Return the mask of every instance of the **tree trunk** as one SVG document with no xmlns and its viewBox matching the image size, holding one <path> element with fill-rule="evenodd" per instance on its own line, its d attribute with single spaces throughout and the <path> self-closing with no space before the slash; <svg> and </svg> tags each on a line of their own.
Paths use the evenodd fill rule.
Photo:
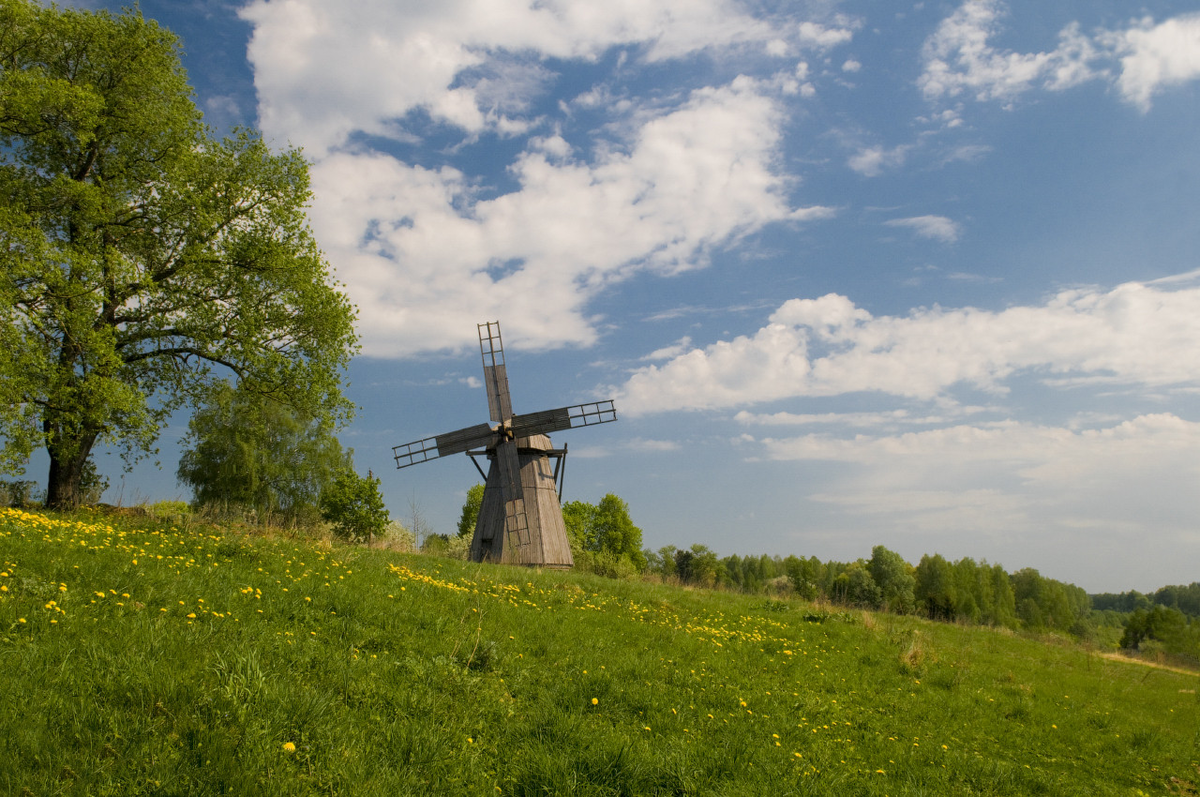
<svg viewBox="0 0 1200 797">
<path fill-rule="evenodd" d="M 70 511 L 78 508 L 83 497 L 82 490 L 82 481 L 84 469 L 98 434 L 94 432 L 82 433 L 78 439 L 64 440 L 60 438 L 61 430 L 56 430 L 47 446 L 50 462 L 46 498 L 46 507 L 53 510 Z"/>
</svg>

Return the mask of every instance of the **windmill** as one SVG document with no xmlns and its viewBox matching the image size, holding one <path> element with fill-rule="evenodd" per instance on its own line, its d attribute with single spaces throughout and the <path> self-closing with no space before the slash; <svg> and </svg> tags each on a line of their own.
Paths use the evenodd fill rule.
<svg viewBox="0 0 1200 797">
<path fill-rule="evenodd" d="M 573 565 L 556 486 L 563 474 L 566 449 L 554 449 L 547 434 L 617 420 L 613 401 L 606 400 L 515 416 L 512 411 L 499 322 L 477 324 L 491 423 L 480 424 L 392 448 L 398 469 L 457 453 L 467 453 L 485 479 L 485 489 L 470 550 L 471 560 L 563 568 Z M 490 464 L 485 475 L 476 458 L 485 455 Z M 552 471 L 549 460 L 556 460 Z"/>
</svg>

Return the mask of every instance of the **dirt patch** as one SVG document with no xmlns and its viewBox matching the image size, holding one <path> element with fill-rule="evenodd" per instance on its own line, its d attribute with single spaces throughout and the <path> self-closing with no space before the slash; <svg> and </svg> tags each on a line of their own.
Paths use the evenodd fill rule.
<svg viewBox="0 0 1200 797">
<path fill-rule="evenodd" d="M 1156 669 L 1159 669 L 1186 675 L 1200 675 L 1200 670 L 1192 669 L 1149 660 L 1131 657 L 1119 653 L 1105 652 L 1097 652 L 1096 655 L 1107 660 L 1130 663 Z"/>
</svg>

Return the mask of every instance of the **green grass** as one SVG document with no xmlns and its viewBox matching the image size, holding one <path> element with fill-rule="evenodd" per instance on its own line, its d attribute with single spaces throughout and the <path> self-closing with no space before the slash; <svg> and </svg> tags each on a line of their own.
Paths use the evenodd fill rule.
<svg viewBox="0 0 1200 797">
<path fill-rule="evenodd" d="M 1200 708 L 1196 676 L 1102 659 L 1074 645 L 887 615 L 835 612 L 800 603 L 389 553 L 95 515 L 60 517 L 2 511 L 0 532 L 0 792 L 17 795 L 373 794 L 593 794 L 1082 795 L 1193 794 L 1200 777 Z"/>
</svg>

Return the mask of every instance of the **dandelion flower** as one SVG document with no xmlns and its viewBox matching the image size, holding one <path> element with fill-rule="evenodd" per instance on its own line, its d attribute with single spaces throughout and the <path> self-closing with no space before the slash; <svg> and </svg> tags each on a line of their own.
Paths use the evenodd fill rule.
<svg viewBox="0 0 1200 797">
<path fill-rule="evenodd" d="M 594 697 L 591 700 L 592 705 L 597 705 L 599 701 L 598 702 L 598 698 Z"/>
<path fill-rule="evenodd" d="M 290 741 L 283 743 L 282 748 L 283 752 L 289 754 L 296 752 L 296 747 L 294 743 Z"/>
</svg>

